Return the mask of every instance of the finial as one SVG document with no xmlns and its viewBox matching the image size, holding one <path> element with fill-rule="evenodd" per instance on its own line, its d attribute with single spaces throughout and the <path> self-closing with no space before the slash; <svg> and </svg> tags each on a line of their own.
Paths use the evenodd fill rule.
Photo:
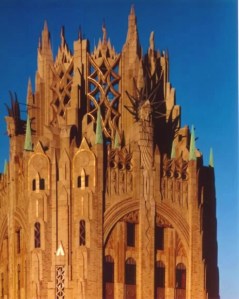
<svg viewBox="0 0 239 299">
<path fill-rule="evenodd" d="M 176 156 L 175 145 L 173 141 L 172 145 L 171 154 L 171 159 L 174 159 Z"/>
<path fill-rule="evenodd" d="M 115 134 L 114 145 L 115 150 L 116 148 L 120 148 L 120 144 L 119 135 L 117 131 L 116 132 Z"/>
<path fill-rule="evenodd" d="M 103 35 L 103 44 L 107 44 L 107 34 L 105 22 L 103 19 L 102 29 Z"/>
<path fill-rule="evenodd" d="M 134 6 L 132 3 L 130 13 L 131 15 L 135 15 L 135 11 Z"/>
<path fill-rule="evenodd" d="M 97 116 L 96 131 L 96 135 L 95 144 L 103 144 L 103 136 L 102 132 L 101 117 L 100 107 L 98 107 Z"/>
<path fill-rule="evenodd" d="M 196 158 L 196 151 L 195 136 L 195 132 L 194 127 L 192 124 L 191 133 L 190 145 L 189 160 L 194 160 L 195 162 Z"/>
<path fill-rule="evenodd" d="M 48 25 L 46 19 L 44 22 L 44 31 L 48 31 Z"/>
<path fill-rule="evenodd" d="M 154 51 L 155 47 L 154 40 L 154 32 L 152 31 L 150 35 L 150 39 L 149 42 L 150 46 L 150 50 Z"/>
<path fill-rule="evenodd" d="M 28 151 L 32 151 L 33 150 L 32 143 L 31 130 L 30 121 L 29 114 L 27 117 L 26 132 L 25 137 L 24 150 Z"/>
<path fill-rule="evenodd" d="M 209 166 L 213 168 L 214 168 L 214 159 L 213 150 L 211 147 L 210 149 L 209 162 Z"/>
<path fill-rule="evenodd" d="M 63 25 L 61 28 L 60 38 L 61 36 L 61 45 L 64 46 L 65 42 L 65 30 Z"/>
<path fill-rule="evenodd" d="M 78 32 L 78 39 L 81 40 L 83 39 L 82 33 L 82 29 L 80 25 L 79 27 Z"/>
</svg>

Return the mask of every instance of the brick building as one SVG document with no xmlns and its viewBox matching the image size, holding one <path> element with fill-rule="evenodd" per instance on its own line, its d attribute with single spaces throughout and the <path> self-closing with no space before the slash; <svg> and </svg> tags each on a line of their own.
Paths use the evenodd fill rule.
<svg viewBox="0 0 239 299">
<path fill-rule="evenodd" d="M 46 298 L 67 299 L 73 298 L 142 299 L 163 298 L 172 299 L 219 299 L 219 277 L 217 263 L 216 201 L 215 197 L 213 156 L 211 151 L 209 166 L 203 166 L 202 155 L 196 148 L 194 128 L 180 126 L 180 108 L 175 101 L 175 91 L 169 83 L 169 61 L 167 53 L 155 51 L 154 36 L 151 32 L 147 54 L 143 54 L 139 41 L 135 14 L 133 7 L 129 14 L 127 38 L 120 54 L 116 52 L 107 37 L 106 27 L 102 27 L 103 37 L 92 51 L 88 40 L 81 37 L 74 42 L 73 53 L 69 50 L 62 30 L 58 55 L 53 59 L 48 29 L 45 23 L 38 49 L 38 61 L 34 92 L 29 80 L 27 95 L 28 116 L 26 121 L 22 120 L 17 99 L 13 94 L 6 118 L 8 134 L 10 141 L 10 157 L 0 178 L 0 299 Z"/>
</svg>

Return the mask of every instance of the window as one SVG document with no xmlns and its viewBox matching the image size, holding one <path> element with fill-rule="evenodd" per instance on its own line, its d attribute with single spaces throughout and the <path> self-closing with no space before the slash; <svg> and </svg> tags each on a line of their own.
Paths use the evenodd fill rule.
<svg viewBox="0 0 239 299">
<path fill-rule="evenodd" d="M 80 188 L 81 188 L 81 176 L 78 176 L 77 181 L 77 187 Z"/>
<path fill-rule="evenodd" d="M 109 255 L 105 257 L 104 272 L 104 282 L 107 283 L 114 283 L 114 262 L 113 258 Z"/>
<path fill-rule="evenodd" d="M 156 250 L 163 250 L 164 248 L 164 228 L 162 227 L 156 226 L 155 229 L 155 246 Z"/>
<path fill-rule="evenodd" d="M 36 179 L 33 179 L 32 182 L 32 190 L 35 191 L 36 189 Z"/>
<path fill-rule="evenodd" d="M 1 297 L 4 298 L 4 275 L 5 274 L 1 273 Z"/>
<path fill-rule="evenodd" d="M 132 258 L 128 258 L 125 264 L 125 284 L 132 285 L 136 285 L 136 263 L 134 259 Z"/>
<path fill-rule="evenodd" d="M 127 223 L 127 246 L 134 247 L 135 245 L 135 224 L 133 223 Z"/>
<path fill-rule="evenodd" d="M 85 220 L 80 220 L 79 227 L 79 245 L 81 246 L 85 246 L 86 242 L 86 231 L 85 224 Z"/>
<path fill-rule="evenodd" d="M 39 182 L 39 188 L 40 190 L 44 190 L 45 188 L 45 181 L 42 177 Z"/>
<path fill-rule="evenodd" d="M 21 233 L 20 229 L 16 231 L 16 248 L 17 254 L 19 254 L 21 250 Z"/>
<path fill-rule="evenodd" d="M 40 223 L 38 222 L 36 222 L 34 226 L 34 242 L 35 248 L 40 248 L 41 246 L 41 238 Z"/>
<path fill-rule="evenodd" d="M 185 268 L 184 264 L 181 263 L 177 265 L 176 270 L 176 288 L 181 289 L 186 289 L 186 266 Z"/>
<path fill-rule="evenodd" d="M 164 288 L 165 286 L 165 267 L 163 263 L 164 262 L 158 261 L 156 262 L 155 277 L 155 284 L 157 288 Z"/>
<path fill-rule="evenodd" d="M 89 175 L 86 175 L 85 178 L 85 187 L 89 187 Z"/>
<path fill-rule="evenodd" d="M 20 299 L 21 297 L 21 271 L 20 266 L 18 263 L 17 270 L 17 288 L 18 298 Z"/>
</svg>

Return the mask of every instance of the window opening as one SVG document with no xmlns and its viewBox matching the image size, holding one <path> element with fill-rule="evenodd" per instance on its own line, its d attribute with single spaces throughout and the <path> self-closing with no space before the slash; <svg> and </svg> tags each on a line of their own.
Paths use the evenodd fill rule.
<svg viewBox="0 0 239 299">
<path fill-rule="evenodd" d="M 114 261 L 112 257 L 108 255 L 108 256 L 105 257 L 105 261 L 104 274 L 104 281 L 107 283 L 114 283 Z"/>
<path fill-rule="evenodd" d="M 77 181 L 77 187 L 80 188 L 81 188 L 81 176 L 78 176 Z"/>
<path fill-rule="evenodd" d="M 127 246 L 134 247 L 135 245 L 135 224 L 133 223 L 127 223 Z"/>
<path fill-rule="evenodd" d="M 155 231 L 155 244 L 156 250 L 163 250 L 164 248 L 164 228 L 162 227 L 156 226 Z"/>
<path fill-rule="evenodd" d="M 40 227 L 40 223 L 38 222 L 36 222 L 34 226 L 34 240 L 35 248 L 40 248 L 41 246 L 41 236 Z"/>
<path fill-rule="evenodd" d="M 36 189 L 36 179 L 33 179 L 32 182 L 32 190 L 35 191 Z"/>
<path fill-rule="evenodd" d="M 16 231 L 16 250 L 18 254 L 20 253 L 21 249 L 21 233 L 20 229 Z"/>
<path fill-rule="evenodd" d="M 79 245 L 81 246 L 85 246 L 86 242 L 86 231 L 85 224 L 85 220 L 80 220 L 79 227 Z"/>
<path fill-rule="evenodd" d="M 163 263 L 164 262 L 158 261 L 156 262 L 156 266 L 155 281 L 156 287 L 163 288 L 165 287 L 165 267 Z"/>
<path fill-rule="evenodd" d="M 89 187 L 89 175 L 86 175 L 85 178 L 85 187 Z"/>
<path fill-rule="evenodd" d="M 40 189 L 40 190 L 44 190 L 45 188 L 45 181 L 42 177 L 40 180 L 40 187 L 39 185 Z"/>
<path fill-rule="evenodd" d="M 181 263 L 177 265 L 176 270 L 176 288 L 181 289 L 186 289 L 186 266 L 185 268 L 184 264 Z"/>
<path fill-rule="evenodd" d="M 125 264 L 125 284 L 132 285 L 136 285 L 136 263 L 134 259 L 132 258 L 128 258 Z"/>
</svg>

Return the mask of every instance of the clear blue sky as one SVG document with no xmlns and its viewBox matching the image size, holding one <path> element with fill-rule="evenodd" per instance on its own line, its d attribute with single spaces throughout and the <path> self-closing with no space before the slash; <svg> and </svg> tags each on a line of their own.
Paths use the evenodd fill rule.
<svg viewBox="0 0 239 299">
<path fill-rule="evenodd" d="M 238 266 L 239 255 L 238 236 L 238 192 L 237 188 L 238 178 L 238 137 L 237 122 L 238 118 L 237 97 L 237 1 L 230 0 L 135 0 L 134 4 L 138 21 L 138 27 L 141 44 L 145 52 L 147 48 L 150 32 L 155 30 L 155 39 L 156 47 L 161 50 L 168 49 L 170 58 L 170 81 L 176 89 L 177 103 L 182 106 L 182 125 L 188 124 L 196 126 L 197 146 L 204 154 L 204 164 L 207 166 L 210 146 L 214 148 L 216 180 L 220 279 L 221 299 L 239 299 Z M 119 53 L 126 38 L 127 26 L 127 20 L 131 5 L 130 1 L 117 0 L 113 1 L 99 0 L 84 1 L 74 0 L 0 0 L 0 6 L 0 113 L 0 136 L 1 140 L 0 155 L 0 169 L 3 169 L 4 159 L 8 159 L 8 141 L 4 117 L 6 113 L 4 103 L 9 103 L 8 90 L 16 91 L 20 102 L 25 102 L 27 82 L 30 76 L 34 83 L 38 40 L 45 20 L 47 20 L 52 38 L 53 49 L 55 54 L 60 41 L 60 29 L 63 24 L 70 48 L 77 37 L 80 25 L 84 36 L 90 40 L 92 47 L 102 34 L 101 27 L 104 19 L 112 43 Z"/>
</svg>

